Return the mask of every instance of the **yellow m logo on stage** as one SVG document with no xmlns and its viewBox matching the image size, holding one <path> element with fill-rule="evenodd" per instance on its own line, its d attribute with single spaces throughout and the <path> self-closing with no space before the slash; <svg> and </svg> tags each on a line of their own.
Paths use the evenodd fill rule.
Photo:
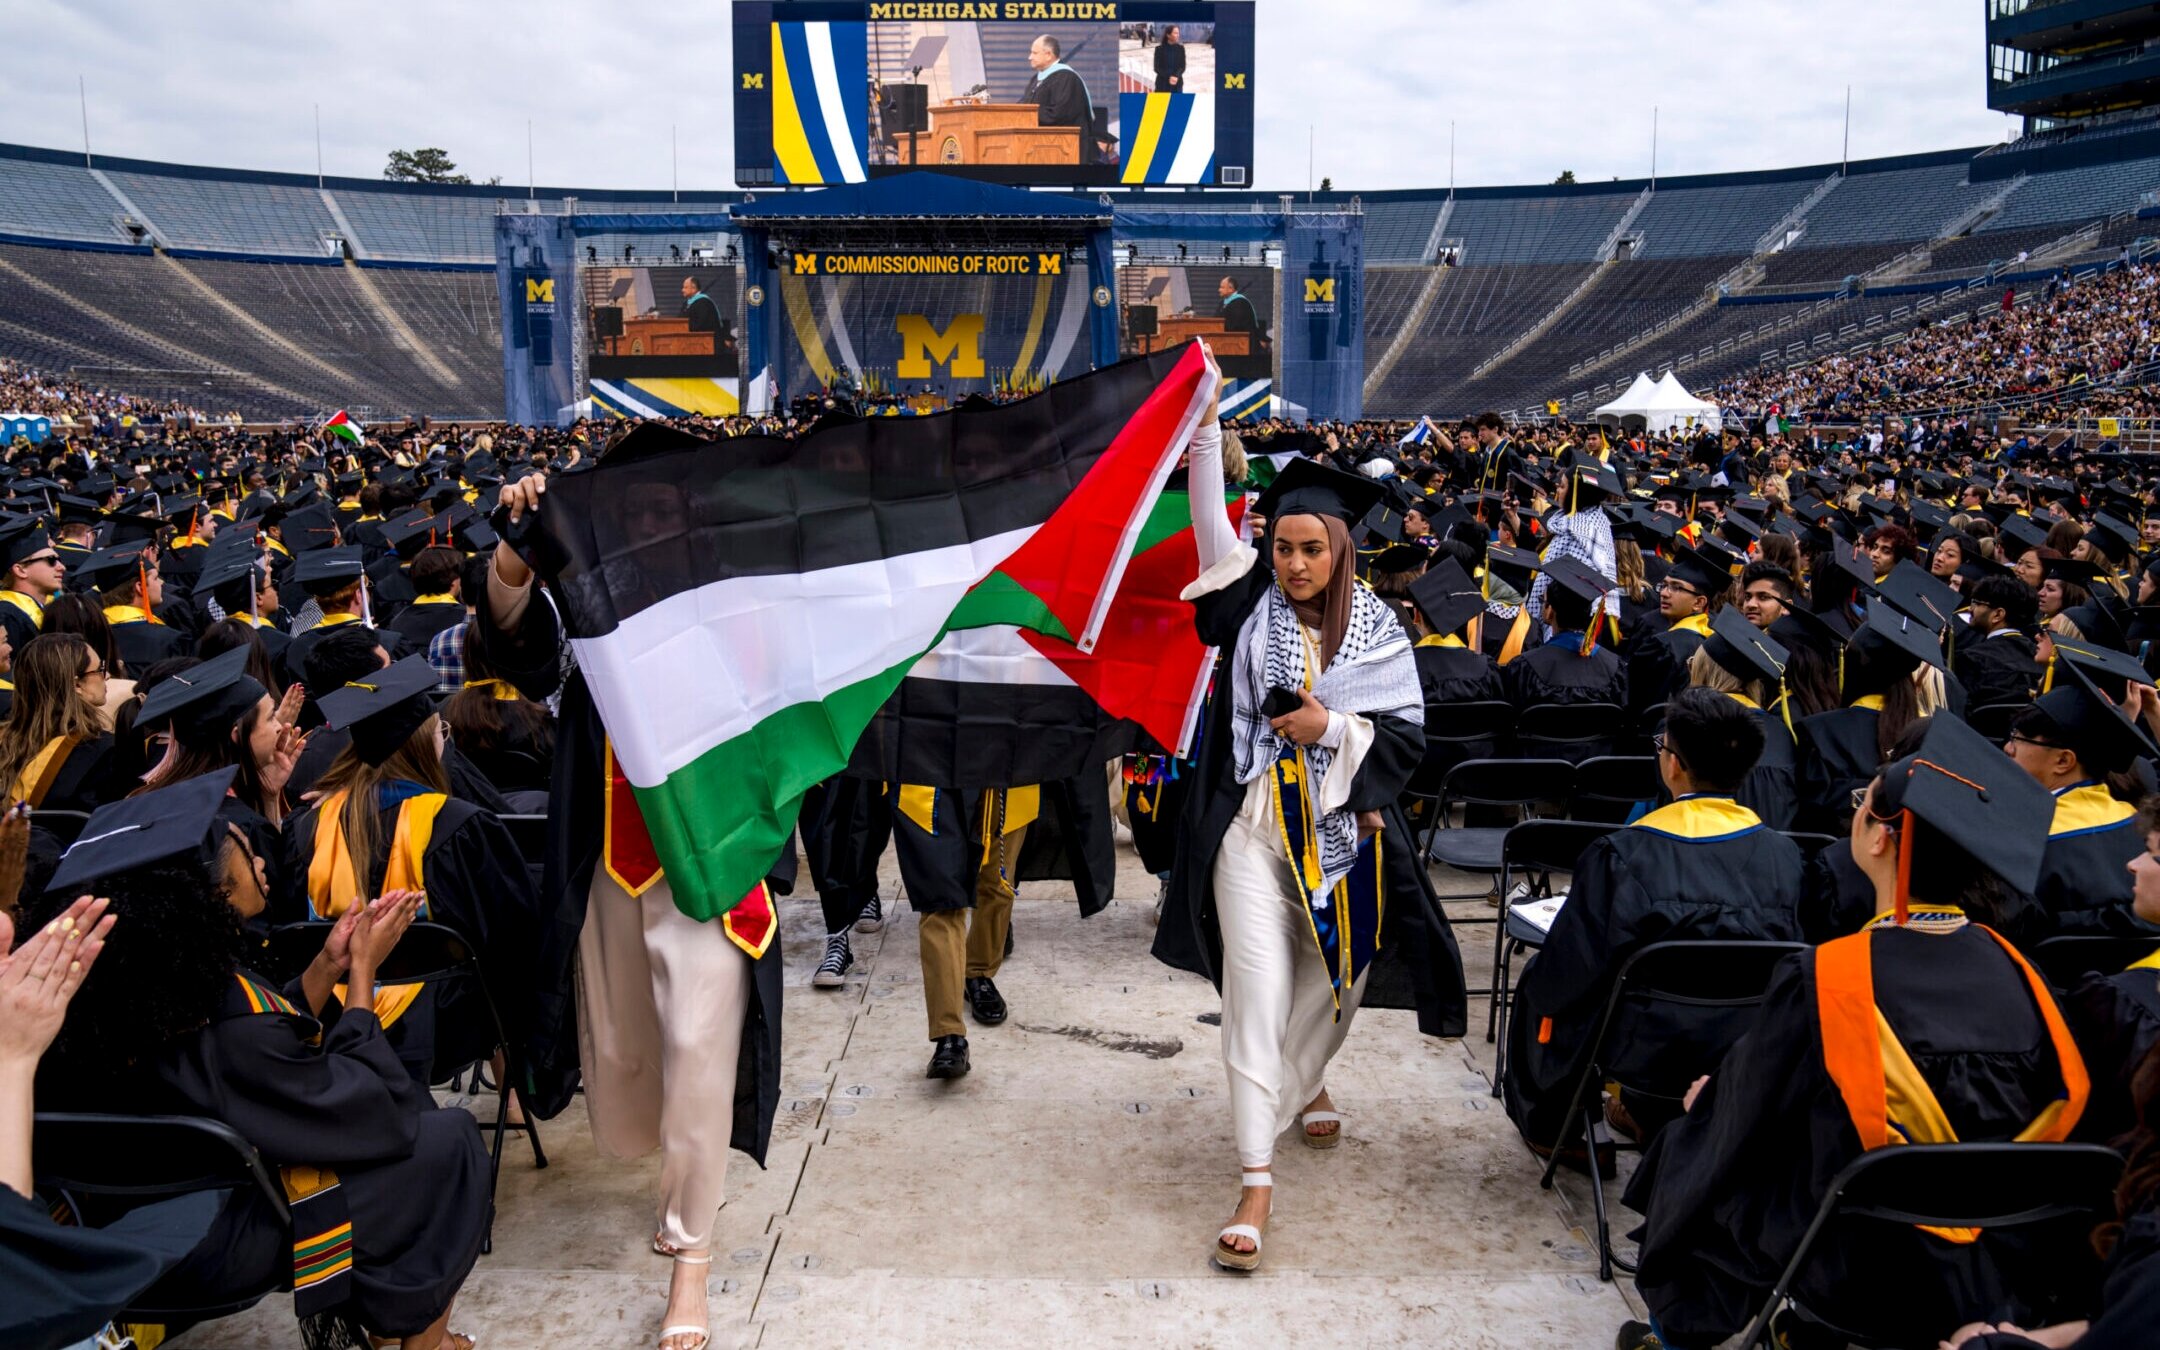
<svg viewBox="0 0 2160 1350">
<path fill-rule="evenodd" d="M 955 316 L 947 328 L 940 332 L 926 315 L 896 315 L 896 329 L 903 342 L 903 355 L 894 368 L 897 377 L 903 379 L 930 379 L 935 366 L 946 366 L 949 379 L 982 378 L 986 370 L 980 347 L 986 321 L 981 313 Z"/>
<path fill-rule="evenodd" d="M 1037 275 L 1042 276 L 1062 275 L 1063 254 L 1051 253 L 1038 253 L 1039 262 Z"/>
<path fill-rule="evenodd" d="M 1332 303 L 1335 299 L 1335 277 L 1321 278 L 1308 277 L 1304 279 L 1304 298 L 1307 303 Z"/>
<path fill-rule="evenodd" d="M 1245 90 L 1247 86 L 1247 75 L 1242 72 L 1224 72 L 1223 87 L 1227 90 Z"/>
<path fill-rule="evenodd" d="M 763 72 L 744 72 L 742 76 L 742 89 L 747 90 L 763 90 L 765 86 L 765 77 Z"/>
<path fill-rule="evenodd" d="M 817 274 L 817 255 L 810 253 L 795 253 L 793 257 L 793 270 L 795 275 Z"/>
<path fill-rule="evenodd" d="M 528 278 L 526 282 L 526 299 L 528 303 L 553 303 L 555 298 L 554 293 L 554 280 L 550 278 Z"/>
</svg>

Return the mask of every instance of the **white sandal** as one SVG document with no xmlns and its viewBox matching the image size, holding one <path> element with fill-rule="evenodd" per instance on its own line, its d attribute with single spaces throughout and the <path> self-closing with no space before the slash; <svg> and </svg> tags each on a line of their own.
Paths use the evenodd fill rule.
<svg viewBox="0 0 2160 1350">
<path fill-rule="evenodd" d="M 664 1326 L 659 1333 L 659 1343 L 663 1348 L 671 1338 L 682 1336 L 699 1338 L 685 1350 L 704 1350 L 711 1342 L 708 1313 L 708 1325 L 691 1325 L 687 1324 Z M 710 1266 L 713 1257 L 708 1253 L 700 1258 L 677 1254 L 672 1259 L 678 1264 L 693 1266 Z"/>
<path fill-rule="evenodd" d="M 1341 1142 L 1344 1116 L 1334 1111 L 1315 1111 L 1303 1113 L 1299 1116 L 1301 1137 L 1308 1146 L 1317 1149 L 1332 1149 Z M 1312 1124 L 1335 1122 L 1338 1128 L 1332 1132 L 1315 1135 L 1310 1130 Z"/>
<path fill-rule="evenodd" d="M 1251 1224 L 1233 1224 L 1222 1229 L 1213 1250 L 1212 1259 L 1222 1269 L 1249 1272 L 1259 1267 L 1263 1242 L 1261 1231 Z M 1241 1187 L 1273 1187 L 1271 1172 L 1241 1172 Z M 1254 1244 L 1252 1252 L 1242 1252 L 1230 1244 L 1230 1239 L 1239 1237 L 1249 1238 Z M 1268 1214 L 1272 1214 L 1272 1194 L 1269 1199 Z"/>
</svg>

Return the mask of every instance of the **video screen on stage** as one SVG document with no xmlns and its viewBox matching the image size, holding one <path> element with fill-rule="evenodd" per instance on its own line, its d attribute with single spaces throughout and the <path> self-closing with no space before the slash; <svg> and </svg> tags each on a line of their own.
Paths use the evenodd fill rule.
<svg viewBox="0 0 2160 1350">
<path fill-rule="evenodd" d="M 1117 270 L 1122 355 L 1141 355 L 1197 337 L 1206 339 L 1228 381 L 1268 379 L 1275 373 L 1275 272 L 1259 261 L 1191 264 L 1140 259 Z"/>
<path fill-rule="evenodd" d="M 583 265 L 578 287 L 584 310 L 588 391 L 603 411 L 628 416 L 734 413 L 737 409 L 744 325 L 739 265 L 731 259 L 690 254 L 681 262 L 656 263 L 639 260 Z"/>
<path fill-rule="evenodd" d="M 1254 4 L 1072 0 L 796 0 L 781 4 L 740 0 L 734 7 L 736 179 L 743 186 L 826 185 L 924 169 L 1017 185 L 1249 186 L 1252 172 Z"/>
</svg>

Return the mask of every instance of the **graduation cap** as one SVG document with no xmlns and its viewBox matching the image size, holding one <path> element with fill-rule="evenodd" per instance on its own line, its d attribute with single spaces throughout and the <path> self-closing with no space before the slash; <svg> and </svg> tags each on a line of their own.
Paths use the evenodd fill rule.
<svg viewBox="0 0 2160 1350">
<path fill-rule="evenodd" d="M 2139 542 L 2139 533 L 2136 528 L 2106 513 L 2097 513 L 2084 538 L 2114 563 L 2120 566 L 2133 555 Z"/>
<path fill-rule="evenodd" d="M 1543 564 L 1539 568 L 1550 581 L 1587 602 L 1593 603 L 1608 594 L 1618 584 L 1613 580 L 1605 577 L 1580 559 L 1572 557 L 1562 557 Z"/>
<path fill-rule="evenodd" d="M 1588 457 L 1578 459 L 1567 472 L 1570 492 L 1569 513 L 1591 509 L 1607 501 L 1624 500 L 1626 489 L 1617 472 L 1607 464 Z"/>
<path fill-rule="evenodd" d="M 294 561 L 294 577 L 311 596 L 321 597 L 332 596 L 363 577 L 365 570 L 363 550 L 357 544 L 339 547 L 321 548 L 297 554 Z"/>
<path fill-rule="evenodd" d="M 30 517 L 14 517 L 0 523 L 0 571 L 13 566 L 47 549 L 50 544 L 48 533 L 42 524 Z"/>
<path fill-rule="evenodd" d="M 103 805 L 92 814 L 74 843 L 64 852 L 47 888 L 48 893 L 85 894 L 99 888 L 95 884 L 163 862 L 191 862 L 206 867 L 213 863 L 226 832 L 219 825 L 218 811 L 239 771 L 230 767 Z"/>
<path fill-rule="evenodd" d="M 1713 662 L 1742 680 L 1760 680 L 1773 685 L 1781 684 L 1790 653 L 1784 645 L 1749 621 L 1737 607 L 1727 606 L 1712 618 L 1710 635 L 1703 644 Z"/>
<path fill-rule="evenodd" d="M 336 522 L 329 506 L 319 503 L 296 510 L 287 511 L 281 526 L 282 543 L 295 555 L 332 546 L 336 536 Z"/>
<path fill-rule="evenodd" d="M 416 517 L 408 516 L 384 526 L 384 537 L 402 560 L 409 562 L 426 548 L 434 546 L 449 546 L 451 542 L 451 526 L 446 517 L 423 513 Z M 1404 567 L 1381 570 L 1409 570 Z M 1396 532 L 1399 538 L 1399 521 Z"/>
<path fill-rule="evenodd" d="M 1795 648 L 1806 647 L 1828 659 L 1842 647 L 1843 639 L 1818 613 L 1798 606 L 1788 606 L 1767 631 L 1790 652 Z"/>
<path fill-rule="evenodd" d="M 2115 650 L 2123 650 L 2127 645 L 2127 639 L 2120 625 L 2109 610 L 2097 602 L 2089 602 L 2062 610 L 2062 616 L 2075 626 L 2088 644 Z"/>
<path fill-rule="evenodd" d="M 1403 537 L 1401 514 L 1390 502 L 1383 500 L 1368 511 L 1357 526 L 1357 537 L 1368 547 L 1380 547 L 1401 541 Z M 422 529 L 428 529 L 433 523 L 433 516 L 419 522 Z M 413 549 L 414 554 L 425 545 L 425 539 Z"/>
<path fill-rule="evenodd" d="M 2012 512 L 2000 520 L 1998 528 L 2000 537 L 2014 545 L 2005 550 L 2013 560 L 2028 550 L 2045 546 L 2047 532 L 2028 517 Z"/>
<path fill-rule="evenodd" d="M 243 645 L 163 679 L 150 690 L 137 713 L 136 726 L 154 731 L 169 721 L 179 740 L 205 742 L 223 735 L 266 695 L 266 690 L 246 672 L 251 649 Z"/>
<path fill-rule="evenodd" d="M 1731 585 L 1730 566 L 1698 549 L 1679 544 L 1674 549 L 1670 576 L 1685 584 L 1702 596 L 1711 597 L 1725 592 Z"/>
<path fill-rule="evenodd" d="M 1719 534 L 1733 545 L 1743 550 L 1762 537 L 1763 527 L 1747 516 L 1736 512 L 1731 512 L 1719 524 Z"/>
<path fill-rule="evenodd" d="M 1958 597 L 1955 590 L 1916 562 L 1902 559 L 1877 586 L 1877 593 L 1900 612 L 1929 624 L 1938 634 L 1950 625 L 1958 608 Z"/>
<path fill-rule="evenodd" d="M 1375 573 L 1386 574 L 1413 572 L 1426 563 L 1430 555 L 1424 547 L 1416 544 L 1403 543 L 1391 545 L 1379 551 L 1370 560 L 1370 570 Z"/>
<path fill-rule="evenodd" d="M 73 575 L 100 591 L 117 588 L 125 583 L 137 581 L 148 566 L 147 556 L 152 546 L 139 542 L 111 546 L 95 552 L 73 564 Z"/>
<path fill-rule="evenodd" d="M 106 535 L 108 545 L 155 542 L 161 535 L 166 523 L 162 517 L 154 513 L 126 510 L 116 510 L 106 515 L 109 526 Z"/>
<path fill-rule="evenodd" d="M 1892 655 L 1911 659 L 1903 674 L 1923 664 L 1947 669 L 1941 647 L 1934 632 L 1925 622 L 1906 615 L 1879 598 L 1869 598 L 1865 620 L 1855 632 L 1852 640 L 1855 645 L 1872 656 Z"/>
<path fill-rule="evenodd" d="M 252 597 L 255 585 L 261 578 L 261 557 L 254 549 L 231 549 L 205 560 L 203 568 L 193 584 L 196 594 L 213 593 L 222 587 L 248 581 L 252 573 L 257 582 L 249 582 L 246 597 L 234 596 L 244 604 Z M 228 611 L 234 607 L 223 597 L 219 597 L 220 602 Z"/>
<path fill-rule="evenodd" d="M 64 523 L 96 525 L 104 520 L 102 505 L 96 500 L 61 493 L 55 500 L 56 511 L 59 520 Z"/>
<path fill-rule="evenodd" d="M 1981 734 L 1956 717 L 1939 715 L 1932 717 L 1917 753 L 1885 766 L 1870 813 L 1880 822 L 1904 814 L 1924 821 L 1961 850 L 2020 892 L 2030 894 L 2037 883 L 2055 805 L 2049 793 Z M 1908 828 L 1901 839 L 1895 913 L 1904 921 L 1912 869 L 1930 861 L 1913 859 L 1914 833 Z"/>
<path fill-rule="evenodd" d="M 2128 769 L 2139 755 L 2160 760 L 2160 747 L 2142 724 L 2132 719 L 2087 673 L 2087 663 L 2102 654 L 2084 649 L 2074 654 L 2058 646 L 2057 677 L 2051 690 L 2035 699 L 2033 707 L 2046 715 L 2055 728 L 2055 740 L 2074 752 L 2086 768 L 2099 774 L 2113 773 Z M 2133 660 L 2117 652 L 2104 655 L 2128 663 L 2137 673 L 2137 683 L 2151 682 Z"/>
<path fill-rule="evenodd" d="M 1911 519 L 1917 531 L 1921 533 L 1923 542 L 1930 541 L 1951 525 L 1952 514 L 1943 507 L 1924 501 L 1915 501 L 1910 508 Z"/>
<path fill-rule="evenodd" d="M 1539 562 L 1535 554 L 1523 549 L 1492 545 L 1486 551 L 1486 565 L 1488 569 L 1519 592 L 1527 594 L 1533 574 L 1538 570 Z"/>
<path fill-rule="evenodd" d="M 425 656 L 415 655 L 323 695 L 317 702 L 331 729 L 351 732 L 354 751 L 368 764 L 378 766 L 388 760 L 436 710 L 431 696 L 439 678 Z"/>
<path fill-rule="evenodd" d="M 1455 634 L 1485 610 L 1483 593 L 1457 560 L 1449 555 L 1435 560 L 1425 573 L 1409 585 L 1409 598 L 1435 634 Z"/>
<path fill-rule="evenodd" d="M 1252 508 L 1267 520 L 1271 528 L 1284 515 L 1313 514 L 1332 516 L 1353 527 L 1359 524 L 1380 504 L 1388 489 L 1380 483 L 1324 467 L 1312 460 L 1300 459 L 1287 463 Z"/>
<path fill-rule="evenodd" d="M 2043 559 L 2043 579 L 2073 583 L 2090 590 L 2101 574 L 2099 566 L 2087 560 L 2065 557 Z"/>
</svg>

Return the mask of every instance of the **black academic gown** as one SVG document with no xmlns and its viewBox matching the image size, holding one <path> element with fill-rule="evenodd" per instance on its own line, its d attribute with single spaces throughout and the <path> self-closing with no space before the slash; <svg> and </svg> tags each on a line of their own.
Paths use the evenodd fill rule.
<svg viewBox="0 0 2160 1350">
<path fill-rule="evenodd" d="M 2160 1042 L 2160 969 L 2139 966 L 2107 976 L 2089 975 L 2064 999 L 2064 1009 L 2092 1075 L 2092 1101 L 2079 1127 L 2080 1138 L 2111 1145 L 2137 1124 L 2133 1079 L 2147 1054 Z"/>
<path fill-rule="evenodd" d="M 421 860 L 421 877 L 427 897 L 421 918 L 454 929 L 473 946 L 504 1022 L 503 1035 L 513 1059 L 521 1060 L 530 1029 L 523 1019 L 531 1005 L 521 991 L 536 958 L 536 940 L 544 921 L 526 865 L 506 827 L 494 816 L 452 796 L 441 806 Z M 387 1029 L 400 1057 L 423 1085 L 433 1081 L 438 1066 L 443 1074 L 489 1055 L 496 1045 L 492 1020 L 479 992 L 455 980 L 430 989 Z M 268 917 L 273 925 L 317 920 L 308 901 L 308 874 L 320 821 L 320 805 L 313 804 L 285 820 L 282 843 L 283 862 Z M 394 805 L 377 813 L 377 846 L 361 886 L 365 895 L 379 895 L 400 810 Z"/>
<path fill-rule="evenodd" d="M 404 642 L 403 650 L 409 654 L 426 652 L 429 642 L 441 632 L 465 622 L 468 614 L 462 602 L 454 600 L 417 602 L 404 608 L 394 620 L 384 625 L 387 631 L 395 632 Z"/>
<path fill-rule="evenodd" d="M 1091 769 L 1071 779 L 1038 785 L 1039 814 L 1027 827 L 1016 868 L 1009 873 L 1014 885 L 1031 880 L 1068 880 L 1073 882 L 1082 918 L 1102 911 L 1112 898 L 1115 867 L 1114 845 L 1099 769 Z M 895 794 L 892 827 L 896 857 L 909 904 L 918 913 L 937 913 L 974 906 L 978 873 L 983 864 L 986 792 L 925 789 L 932 794 L 929 831 L 900 808 Z"/>
<path fill-rule="evenodd" d="M 2074 1342 L 2076 1350 L 2149 1350 L 2160 1322 L 2160 1211 L 2149 1198 L 2145 1208 L 2130 1216 L 2105 1266 L 2098 1307 L 2084 1335 Z M 2039 1343 L 2019 1334 L 1996 1332 L 1965 1342 L 1965 1350 L 2043 1350 Z"/>
<path fill-rule="evenodd" d="M 1492 659 L 1457 642 L 1452 645 L 1432 638 L 1419 641 L 1413 653 L 1426 706 L 1487 701 L 1506 701 L 1507 695 L 1500 669 Z"/>
<path fill-rule="evenodd" d="M 2133 880 L 2126 865 L 2146 850 L 2135 808 L 2112 797 L 2102 784 L 2086 783 L 2059 790 L 2039 880 L 2033 894 L 2050 932 L 2068 934 L 2160 935 L 2132 914 Z"/>
<path fill-rule="evenodd" d="M 1779 715 L 1771 710 L 1755 708 L 1754 713 L 1764 732 L 1764 748 L 1757 761 L 1735 793 L 1736 799 L 1756 813 L 1770 829 L 1781 831 L 1792 831 L 1798 811 L 1798 786 L 1797 749 L 1794 735 Z"/>
<path fill-rule="evenodd" d="M 1627 1188 L 1625 1203 L 1645 1215 L 1637 1289 L 1674 1344 L 1711 1346 L 1741 1331 L 1798 1245 L 1833 1177 L 1863 1151 L 1848 1109 L 1825 1065 L 1815 974 L 1817 953 L 1809 950 L 1781 964 L 1751 1028 L 1732 1048 L 1690 1111 L 1658 1135 Z M 1948 934 L 1883 928 L 1871 940 L 1876 1005 L 1932 1089 L 1961 1141 L 2009 1141 L 2063 1093 L 2063 1073 L 2023 973 L 1984 930 L 1968 927 Z M 1926 1345 L 1976 1317 L 2042 1326 L 2091 1287 L 2092 1265 L 2082 1226 L 2043 1225 L 1985 1232 L 1975 1244 L 1956 1245 L 1904 1225 L 1857 1225 L 1821 1236 L 1793 1291 L 1798 1302 L 1834 1325 L 1862 1324 L 1896 1345 Z"/>
<path fill-rule="evenodd" d="M 41 800 L 34 804 L 36 809 L 92 812 L 107 801 L 126 795 L 133 785 L 112 783 L 110 769 L 114 743 L 112 735 L 108 732 L 78 743 L 68 754 Z"/>
<path fill-rule="evenodd" d="M 137 619 L 109 624 L 114 653 L 125 666 L 129 675 L 137 677 L 158 662 L 190 654 L 192 643 L 185 633 L 167 624 Z"/>
<path fill-rule="evenodd" d="M 603 795 L 605 783 L 604 726 L 581 671 L 563 679 L 560 661 L 565 636 L 552 604 L 535 592 L 514 631 L 503 630 L 484 602 L 466 640 L 479 643 L 489 663 L 529 698 L 540 702 L 561 688 L 546 857 L 539 900 L 543 920 L 536 938 L 538 954 L 522 994 L 531 1000 L 526 1108 L 548 1119 L 568 1105 L 577 1082 L 578 1048 L 573 970 L 593 875 L 601 859 Z M 754 967 L 739 1054 L 730 1144 L 763 1165 L 780 1097 L 782 944 L 778 934 Z M 797 856 L 792 837 L 766 879 L 776 897 L 792 891 Z"/>
<path fill-rule="evenodd" d="M 224 1122 L 254 1146 L 273 1171 L 288 1164 L 333 1169 L 353 1231 L 351 1312 L 374 1334 L 415 1335 L 442 1315 L 476 1261 L 489 1217 L 489 1157 L 473 1116 L 460 1109 L 439 1109 L 399 1063 L 371 1011 L 326 1009 L 327 1023 L 274 1009 L 254 1013 L 236 977 L 224 1008 L 213 1022 L 151 1051 L 118 1081 L 102 1075 L 95 1091 L 66 1085 L 52 1099 L 59 1109 L 109 1110 L 116 1099 L 136 1113 L 205 1116 Z M 205 1303 L 262 1292 L 264 1281 L 291 1283 L 293 1234 L 251 1190 L 228 1199 L 208 1239 L 145 1296 L 145 1303 L 184 1299 Z M 299 1004 L 297 980 L 285 996 Z"/>
<path fill-rule="evenodd" d="M 1073 127 L 1079 129 L 1079 154 L 1082 165 L 1099 163 L 1091 101 L 1083 80 L 1076 72 L 1068 68 L 1035 75 L 1021 96 L 1021 102 L 1038 106 L 1038 125 L 1045 127 Z"/>
<path fill-rule="evenodd" d="M 1467 1026 L 1465 983 L 1454 934 L 1416 858 L 1414 844 L 1397 799 L 1424 752 L 1422 728 L 1394 717 L 1375 716 L 1375 737 L 1355 778 L 1347 810 L 1380 810 L 1385 824 L 1379 839 L 1385 915 L 1381 948 L 1368 970 L 1363 1007 L 1417 1008 L 1420 1032 L 1437 1037 L 1461 1037 Z M 1185 812 L 1183 845 L 1176 855 L 1152 952 L 1164 964 L 1206 976 L 1220 987 L 1221 939 L 1213 892 L 1214 865 L 1225 835 L 1242 804 L 1246 789 L 1235 778 L 1231 747 L 1232 698 L 1219 697 L 1209 701 Z M 1274 574 L 1258 562 L 1240 580 L 1193 601 L 1197 633 L 1203 642 L 1218 649 L 1215 687 L 1229 688 L 1231 656 L 1244 620 L 1262 600 Z"/>
<path fill-rule="evenodd" d="M 1618 655 L 1600 645 L 1585 656 L 1580 653 L 1582 633 L 1556 633 L 1540 646 L 1525 651 L 1500 670 L 1508 699 L 1521 715 L 1536 707 L 1555 705 L 1609 704 L 1623 708 L 1628 705 L 1630 673 Z M 1561 747 L 1572 760 L 1611 754 L 1625 727 L 1615 727 L 1613 738 Z"/>
<path fill-rule="evenodd" d="M 877 866 L 890 840 L 893 826 L 893 796 L 887 784 L 840 774 L 814 786 L 805 796 L 798 824 L 811 878 L 819 896 L 827 933 L 845 932 L 858 920 L 878 890 Z"/>
<path fill-rule="evenodd" d="M 1688 683 L 1688 663 L 1706 639 L 1691 627 L 1669 626 L 1643 635 L 1631 644 L 1626 669 L 1630 716 L 1638 718 L 1648 709 L 1666 701 Z"/>
<path fill-rule="evenodd" d="M 1951 668 L 1966 690 L 1971 706 L 1980 707 L 2004 703 L 2029 702 L 2043 674 L 2035 659 L 2033 639 L 2012 629 L 1981 637 L 1960 633 Z"/>
<path fill-rule="evenodd" d="M 1795 827 L 1804 831 L 1841 836 L 1848 832 L 1852 813 L 1851 791 L 1872 782 L 1883 763 L 1876 742 L 1879 711 L 1850 705 L 1801 719 L 1796 723 L 1797 739 L 1799 806 Z"/>
<path fill-rule="evenodd" d="M 1165 43 L 1157 46 L 1153 55 L 1154 85 L 1155 92 L 1186 92 L 1183 79 L 1186 69 L 1186 52 L 1183 43 Z"/>
<path fill-rule="evenodd" d="M 9 1293 L 0 1303 L 0 1344 L 15 1350 L 56 1350 L 83 1345 L 141 1293 L 205 1241 L 225 1201 L 215 1193 L 196 1193 L 144 1205 L 97 1226 L 56 1222 L 48 1205 L 0 1185 L 0 1287 Z"/>
<path fill-rule="evenodd" d="M 1542 1148 L 1553 1145 L 1618 971 L 1635 951 L 1654 942 L 1680 940 L 1802 941 L 1803 857 L 1797 846 L 1726 797 L 1682 798 L 1591 844 L 1579 861 L 1547 941 L 1521 971 L 1511 1022 L 1504 1098 L 1509 1115 L 1528 1141 Z M 1727 1009 L 1671 1007 L 1655 1023 L 1616 1029 L 1615 1046 L 1631 1045 L 1637 1052 L 1607 1066 L 1613 1079 L 1684 1085 L 1710 1071 L 1750 1018 Z M 1630 1096 L 1627 1101 L 1639 1124 L 1650 1129 L 1679 1112 L 1679 1102 Z"/>
<path fill-rule="evenodd" d="M 323 638 L 342 628 L 362 625 L 357 617 L 339 616 L 336 622 L 322 623 L 292 636 L 284 652 L 284 668 L 280 676 L 289 683 L 295 682 L 306 683 L 305 661 L 308 655 Z M 397 642 L 396 635 L 376 629 L 374 633 L 379 643 L 395 659 L 399 653 L 394 649 Z"/>
<path fill-rule="evenodd" d="M 21 604 L 12 598 L 0 597 L 0 629 L 4 629 L 9 645 L 14 652 L 19 653 L 41 632 L 41 618 L 25 612 Z"/>
</svg>

